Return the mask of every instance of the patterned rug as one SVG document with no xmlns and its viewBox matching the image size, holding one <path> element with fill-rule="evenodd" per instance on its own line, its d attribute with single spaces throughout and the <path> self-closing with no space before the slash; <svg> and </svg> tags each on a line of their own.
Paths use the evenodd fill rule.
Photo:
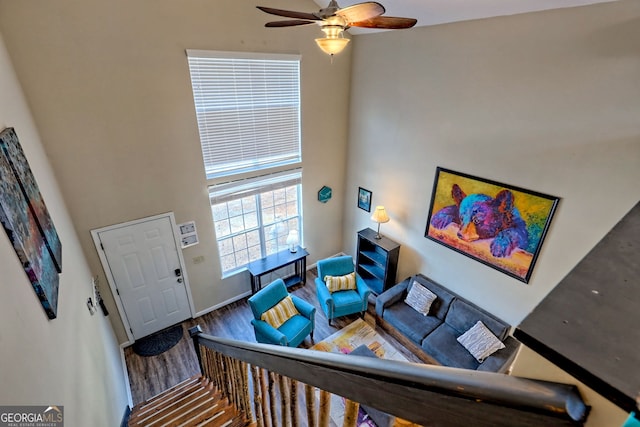
<svg viewBox="0 0 640 427">
<path fill-rule="evenodd" d="M 365 345 L 376 354 L 379 358 L 388 360 L 407 361 L 407 359 L 381 336 L 368 324 L 362 318 L 357 320 L 318 343 L 311 347 L 312 350 L 348 354 L 361 345 Z M 331 425 L 338 427 L 343 426 L 345 407 L 344 400 L 341 396 L 332 395 L 331 400 Z M 359 410 L 357 426 L 362 427 L 376 427 L 376 424 L 367 415 L 362 409 Z"/>
<path fill-rule="evenodd" d="M 376 354 L 378 358 L 389 360 L 407 361 L 407 359 L 381 336 L 368 324 L 363 319 L 358 319 L 337 332 L 311 347 L 312 350 L 348 354 L 361 345 L 365 345 Z"/>
</svg>

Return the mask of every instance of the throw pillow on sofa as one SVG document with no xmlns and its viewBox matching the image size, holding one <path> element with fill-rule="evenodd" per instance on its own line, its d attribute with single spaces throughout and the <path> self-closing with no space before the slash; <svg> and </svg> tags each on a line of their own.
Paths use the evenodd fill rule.
<svg viewBox="0 0 640 427">
<path fill-rule="evenodd" d="M 355 272 L 353 272 L 343 276 L 325 276 L 324 280 L 329 292 L 333 293 L 334 292 L 346 290 L 353 290 L 357 289 Z"/>
<path fill-rule="evenodd" d="M 277 304 L 273 307 L 262 314 L 261 319 L 277 329 L 288 320 L 292 317 L 299 314 L 290 296 L 284 298 Z"/>
<path fill-rule="evenodd" d="M 456 340 L 477 360 L 481 363 L 488 357 L 495 352 L 506 347 L 503 343 L 486 327 L 482 321 L 479 321 Z"/>
<path fill-rule="evenodd" d="M 408 293 L 407 297 L 405 299 L 405 303 L 417 311 L 425 316 L 428 315 L 430 308 L 433 303 L 437 298 L 435 294 L 425 287 L 420 284 L 416 281 L 414 281 L 412 286 Z"/>
</svg>

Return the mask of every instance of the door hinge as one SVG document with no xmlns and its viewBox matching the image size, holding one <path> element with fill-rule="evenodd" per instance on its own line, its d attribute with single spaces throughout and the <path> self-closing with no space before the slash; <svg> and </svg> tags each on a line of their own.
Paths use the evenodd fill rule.
<svg viewBox="0 0 640 427">
<path fill-rule="evenodd" d="M 118 297 L 120 295 L 119 290 L 120 289 L 116 288 L 116 293 L 117 291 Z"/>
<path fill-rule="evenodd" d="M 103 243 L 101 241 L 100 246 L 103 251 L 105 250 L 104 247 Z"/>
<path fill-rule="evenodd" d="M 133 331 L 131 327 L 130 330 L 130 331 L 133 336 Z"/>
</svg>

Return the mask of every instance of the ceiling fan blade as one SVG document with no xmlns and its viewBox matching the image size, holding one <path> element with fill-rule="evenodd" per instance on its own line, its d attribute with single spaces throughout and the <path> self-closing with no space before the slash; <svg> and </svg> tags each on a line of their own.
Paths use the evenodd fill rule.
<svg viewBox="0 0 640 427">
<path fill-rule="evenodd" d="M 380 3 L 374 2 L 364 2 L 340 9 L 336 11 L 336 15 L 338 15 L 345 19 L 349 24 L 374 18 L 379 16 L 385 13 L 385 8 Z"/>
<path fill-rule="evenodd" d="M 313 23 L 312 21 L 302 20 L 288 20 L 284 21 L 275 21 L 269 22 L 265 24 L 265 27 L 273 28 L 278 27 L 287 27 L 304 25 Z"/>
<path fill-rule="evenodd" d="M 356 22 L 350 23 L 350 26 L 355 27 L 367 28 L 390 29 L 405 29 L 413 27 L 417 22 L 417 20 L 413 18 L 391 17 L 383 16 L 380 16 Z"/>
<path fill-rule="evenodd" d="M 322 20 L 311 13 L 292 11 L 259 6 L 255 6 L 259 9 L 264 12 L 275 15 L 280 16 L 298 19 L 313 20 L 311 21 Z"/>
</svg>

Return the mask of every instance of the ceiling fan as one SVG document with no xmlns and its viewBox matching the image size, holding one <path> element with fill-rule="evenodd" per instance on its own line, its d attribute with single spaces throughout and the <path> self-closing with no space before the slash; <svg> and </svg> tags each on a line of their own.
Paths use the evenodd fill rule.
<svg viewBox="0 0 640 427">
<path fill-rule="evenodd" d="M 417 23 L 417 19 L 409 18 L 381 16 L 385 13 L 385 8 L 378 2 L 365 2 L 346 7 L 341 9 L 335 0 L 331 0 L 327 7 L 311 13 L 293 11 L 257 6 L 260 10 L 269 14 L 295 19 L 269 22 L 264 25 L 270 28 L 298 26 L 317 23 L 327 37 L 315 39 L 318 46 L 327 54 L 333 55 L 342 51 L 350 40 L 343 37 L 343 31 L 351 27 L 386 29 L 402 29 L 411 28 Z"/>
</svg>

